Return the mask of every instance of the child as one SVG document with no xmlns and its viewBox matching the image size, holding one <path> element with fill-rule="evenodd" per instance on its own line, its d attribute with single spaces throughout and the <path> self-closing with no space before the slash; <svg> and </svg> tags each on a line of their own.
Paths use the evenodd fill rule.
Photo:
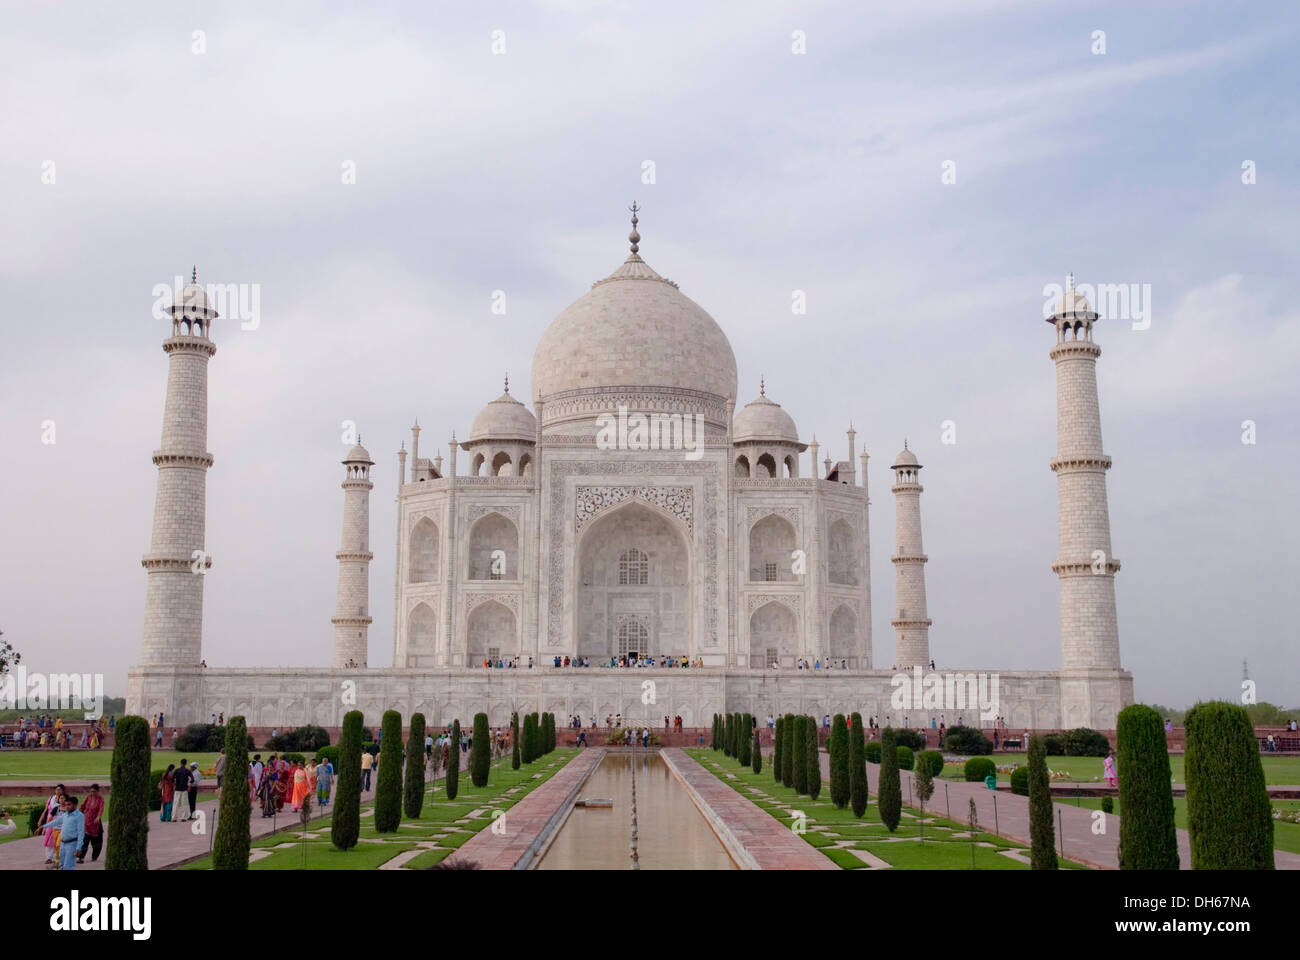
<svg viewBox="0 0 1300 960">
<path fill-rule="evenodd" d="M 1109 751 L 1104 761 L 1104 776 L 1108 786 L 1113 787 L 1117 786 L 1117 776 L 1115 766 L 1113 751 Z"/>
</svg>

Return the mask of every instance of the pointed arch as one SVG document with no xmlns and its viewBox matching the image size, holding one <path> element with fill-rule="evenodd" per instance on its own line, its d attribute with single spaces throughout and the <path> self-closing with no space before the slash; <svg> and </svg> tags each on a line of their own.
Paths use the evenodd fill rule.
<svg viewBox="0 0 1300 960">
<path fill-rule="evenodd" d="M 503 580 L 512 581 L 522 579 L 519 564 L 519 535 L 515 524 L 500 513 L 492 512 L 477 520 L 471 529 L 469 540 L 469 565 L 468 580 Z"/>
<path fill-rule="evenodd" d="M 776 601 L 770 601 L 754 611 L 750 618 L 749 630 L 750 636 L 750 665 L 754 667 L 771 667 L 775 664 L 782 666 L 790 665 L 798 650 L 798 626 L 794 613 L 785 605 Z"/>
<path fill-rule="evenodd" d="M 749 531 L 749 556 L 750 582 L 793 581 L 797 579 L 793 571 L 792 554 L 797 548 L 796 532 L 792 523 L 779 515 L 769 514 L 752 525 Z"/>
<path fill-rule="evenodd" d="M 408 552 L 408 583 L 431 582 L 437 580 L 440 545 L 438 527 L 430 517 L 423 517 L 414 526 L 409 537 Z"/>
</svg>

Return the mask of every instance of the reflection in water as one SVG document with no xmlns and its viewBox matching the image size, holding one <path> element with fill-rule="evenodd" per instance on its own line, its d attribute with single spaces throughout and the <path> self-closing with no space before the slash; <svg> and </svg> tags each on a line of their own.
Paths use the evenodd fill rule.
<svg viewBox="0 0 1300 960">
<path fill-rule="evenodd" d="M 574 808 L 537 869 L 630 869 L 631 805 L 632 764 L 636 767 L 639 867 L 643 869 L 735 869 L 731 859 L 678 780 L 656 752 L 609 753 L 587 781 L 579 798 L 613 798 L 613 808 Z"/>
</svg>

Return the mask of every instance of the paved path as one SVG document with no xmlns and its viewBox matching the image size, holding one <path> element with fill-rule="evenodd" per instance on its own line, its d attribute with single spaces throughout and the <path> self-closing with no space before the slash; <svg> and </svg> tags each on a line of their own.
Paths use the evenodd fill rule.
<svg viewBox="0 0 1300 960">
<path fill-rule="evenodd" d="M 1029 811 L 1028 798 L 1003 791 L 991 791 L 981 783 L 945 781 L 936 777 L 934 795 L 926 810 L 964 823 L 968 820 L 970 799 L 974 798 L 980 827 L 990 832 L 996 828 L 1001 835 L 1030 846 Z M 1113 814 L 1106 815 L 1106 833 L 1093 834 L 1093 810 L 1058 801 L 1054 805 L 1058 814 L 1057 847 L 1066 857 L 1103 869 L 1118 869 L 1119 817 Z M 1177 830 L 1181 869 L 1191 869 L 1190 843 L 1187 830 Z M 1300 855 L 1278 850 L 1274 853 L 1276 869 L 1300 869 Z M 880 765 L 867 763 L 871 803 L 876 802 Z M 910 771 L 900 771 L 904 803 L 908 803 L 912 775 Z M 820 756 L 823 778 L 829 783 L 829 757 L 824 751 Z"/>
<path fill-rule="evenodd" d="M 661 751 L 670 766 L 687 787 L 694 801 L 741 869 L 782 870 L 840 870 L 836 864 L 794 832 L 676 746 Z M 740 850 L 732 853 L 738 844 Z"/>
<path fill-rule="evenodd" d="M 499 821 L 480 830 L 474 837 L 445 859 L 443 863 L 475 863 L 479 869 L 504 870 L 514 869 L 525 856 L 534 861 L 538 858 L 533 848 L 550 826 L 558 831 L 563 815 L 576 799 L 578 791 L 606 753 L 604 747 L 593 747 L 582 750 L 544 782 L 507 810 Z M 492 829 L 501 824 L 500 832 Z"/>
</svg>

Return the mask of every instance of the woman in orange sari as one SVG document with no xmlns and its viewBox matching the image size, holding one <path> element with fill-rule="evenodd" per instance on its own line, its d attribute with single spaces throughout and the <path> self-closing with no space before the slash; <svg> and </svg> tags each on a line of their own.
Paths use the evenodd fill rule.
<svg viewBox="0 0 1300 960">
<path fill-rule="evenodd" d="M 294 811 L 301 810 L 303 799 L 309 791 L 308 775 L 304 766 L 299 763 L 294 763 L 292 775 L 293 789 L 291 806 Z"/>
</svg>

